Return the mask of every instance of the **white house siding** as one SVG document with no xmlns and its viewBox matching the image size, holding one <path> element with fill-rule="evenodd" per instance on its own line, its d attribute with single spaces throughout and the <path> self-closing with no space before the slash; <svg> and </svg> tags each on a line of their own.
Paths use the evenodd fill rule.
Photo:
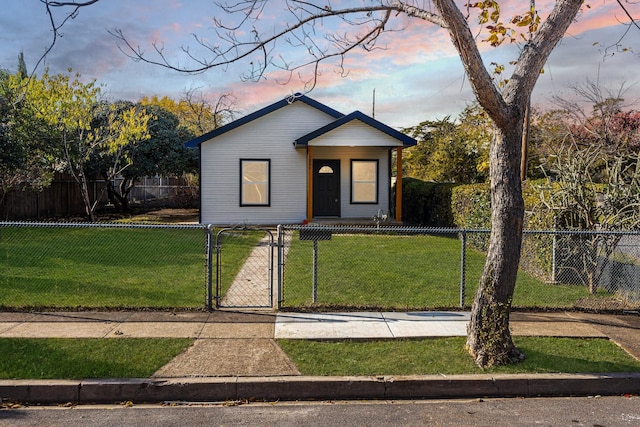
<svg viewBox="0 0 640 427">
<path fill-rule="evenodd" d="M 315 147 L 326 146 L 339 146 L 343 147 L 356 146 L 376 146 L 397 147 L 402 146 L 402 142 L 358 120 L 354 120 L 311 140 L 310 145 Z"/>
<path fill-rule="evenodd" d="M 201 144 L 201 222 L 215 224 L 263 224 L 298 223 L 306 218 L 307 163 L 306 150 L 295 150 L 292 142 L 299 137 L 331 122 L 336 119 L 300 101 L 286 106 Z M 240 159 L 271 159 L 271 198 L 269 207 L 240 206 L 239 188 L 240 184 Z"/>
<path fill-rule="evenodd" d="M 378 210 L 381 209 L 386 212 L 389 210 L 389 193 L 390 189 L 389 170 L 389 148 L 381 147 L 330 147 L 314 146 L 314 159 L 340 159 L 341 195 L 341 218 L 369 218 L 378 213 Z M 372 160 L 376 159 L 379 161 L 378 170 L 379 185 L 378 186 L 378 204 L 351 204 L 351 159 L 361 159 Z M 380 137 L 380 132 L 377 132 L 377 136 Z"/>
</svg>

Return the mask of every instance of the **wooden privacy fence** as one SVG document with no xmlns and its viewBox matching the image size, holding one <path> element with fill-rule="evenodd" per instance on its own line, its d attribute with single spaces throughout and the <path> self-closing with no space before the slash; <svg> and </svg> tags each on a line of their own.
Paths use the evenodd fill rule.
<svg viewBox="0 0 640 427">
<path fill-rule="evenodd" d="M 0 206 L 0 218 L 6 220 L 37 220 L 41 219 L 84 215 L 85 209 L 78 185 L 69 174 L 56 173 L 54 179 L 49 186 L 41 191 L 11 191 L 5 197 L 4 201 Z M 187 197 L 190 201 L 198 198 L 198 187 L 190 184 L 180 177 L 145 177 L 139 180 L 129 196 L 132 203 L 144 204 L 161 200 L 166 200 L 170 203 L 174 199 Z M 106 191 L 106 185 L 104 180 L 92 180 L 89 184 L 90 199 L 94 200 L 96 195 L 100 196 L 99 208 L 105 207 L 109 202 Z M 116 178 L 114 184 L 117 188 L 122 178 Z"/>
</svg>

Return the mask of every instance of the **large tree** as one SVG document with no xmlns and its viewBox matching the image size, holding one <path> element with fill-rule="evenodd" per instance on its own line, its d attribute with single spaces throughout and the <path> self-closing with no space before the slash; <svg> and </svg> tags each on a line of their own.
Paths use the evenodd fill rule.
<svg viewBox="0 0 640 427">
<path fill-rule="evenodd" d="M 21 53 L 18 64 L 18 73 L 12 74 L 0 69 L 0 206 L 5 201 L 5 197 L 12 191 L 17 191 L 27 189 L 38 191 L 49 185 L 53 177 L 54 172 L 61 169 L 60 153 L 52 142 L 56 137 L 55 131 L 51 130 L 44 121 L 37 118 L 35 112 L 24 99 L 24 90 L 27 80 L 25 72 L 24 60 Z"/>
<path fill-rule="evenodd" d="M 58 147 L 62 151 L 66 170 L 78 184 L 87 216 L 91 221 L 95 221 L 95 211 L 99 197 L 95 193 L 92 197 L 89 187 L 88 164 L 92 156 L 102 153 L 117 155 L 119 159 L 114 170 L 116 175 L 124 165 L 120 160 L 127 162 L 123 152 L 123 147 L 130 143 L 146 138 L 148 115 L 139 113 L 133 108 L 122 112 L 108 105 L 104 120 L 97 123 L 94 119 L 104 105 L 100 103 L 101 88 L 94 82 L 82 83 L 78 74 L 72 77 L 64 74 L 52 75 L 45 72 L 41 79 L 30 79 L 26 93 L 26 99 L 38 119 L 43 121 L 59 136 Z"/>
<path fill-rule="evenodd" d="M 147 125 L 148 138 L 137 141 L 130 141 L 117 152 L 98 152 L 92 158 L 91 167 L 106 180 L 109 200 L 124 213 L 129 211 L 129 196 L 137 180 L 145 176 L 174 176 L 197 171 L 198 163 L 197 152 L 184 146 L 185 142 L 195 137 L 191 131 L 180 125 L 178 118 L 172 113 L 157 105 L 144 105 L 121 101 L 116 103 L 117 109 L 123 112 L 133 109 L 149 117 Z M 117 175 L 121 179 L 118 187 L 114 183 L 114 179 Z M 102 123 L 106 120 L 105 116 L 100 116 Z"/>
</svg>

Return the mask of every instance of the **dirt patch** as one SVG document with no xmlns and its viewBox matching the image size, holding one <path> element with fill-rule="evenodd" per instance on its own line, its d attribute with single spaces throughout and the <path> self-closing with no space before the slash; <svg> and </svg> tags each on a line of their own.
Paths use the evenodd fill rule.
<svg viewBox="0 0 640 427">
<path fill-rule="evenodd" d="M 575 302 L 574 307 L 580 310 L 596 311 L 611 312 L 609 311 L 618 312 L 629 310 L 636 310 L 640 309 L 640 301 L 631 301 L 618 298 L 582 298 Z"/>
<path fill-rule="evenodd" d="M 191 347 L 158 370 L 153 377 L 180 377 L 235 376 L 250 376 L 301 375 L 298 370 L 288 357 L 272 339 L 197 339 Z"/>
<path fill-rule="evenodd" d="M 186 209 L 166 208 L 157 210 L 151 211 L 136 215 L 131 217 L 131 222 L 148 222 L 171 223 L 173 224 L 178 223 L 199 223 L 199 209 Z"/>
</svg>

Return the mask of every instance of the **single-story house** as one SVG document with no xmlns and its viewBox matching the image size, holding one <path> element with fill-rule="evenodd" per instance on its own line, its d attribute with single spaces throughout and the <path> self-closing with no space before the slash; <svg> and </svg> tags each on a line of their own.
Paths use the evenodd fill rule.
<svg viewBox="0 0 640 427">
<path fill-rule="evenodd" d="M 369 218 L 381 212 L 395 212 L 395 220 L 401 219 L 401 179 L 402 149 L 417 144 L 414 139 L 358 111 L 346 115 L 304 95 L 297 94 L 279 101 L 185 143 L 187 147 L 200 148 L 200 222 L 220 225 L 249 224 L 254 225 L 298 223 L 326 218 L 346 219 Z M 392 154 L 395 150 L 398 175 L 392 190 Z"/>
</svg>

